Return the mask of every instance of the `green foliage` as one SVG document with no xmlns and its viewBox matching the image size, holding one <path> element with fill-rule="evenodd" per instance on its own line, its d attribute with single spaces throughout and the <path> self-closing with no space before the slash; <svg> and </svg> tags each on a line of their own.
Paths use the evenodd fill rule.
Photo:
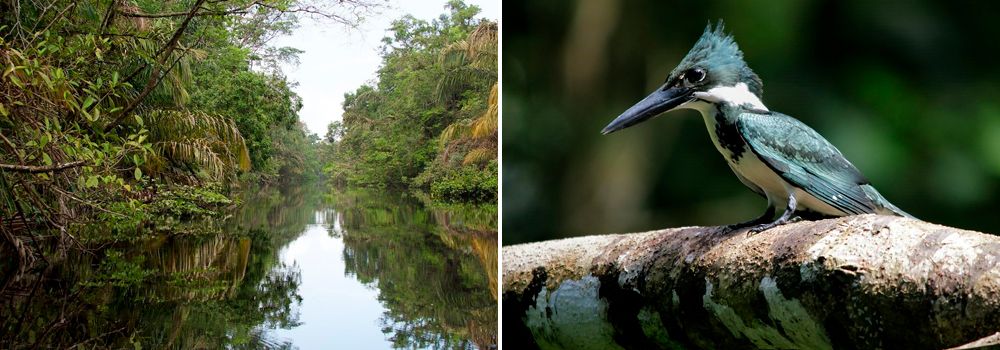
<svg viewBox="0 0 1000 350">
<path fill-rule="evenodd" d="M 156 200 L 149 204 L 147 208 L 152 213 L 173 218 L 184 221 L 203 216 L 219 216 L 219 210 L 234 203 L 228 197 L 218 192 L 222 188 L 217 184 L 212 185 L 192 186 L 173 186 L 169 189 L 161 192 Z"/>
<path fill-rule="evenodd" d="M 497 142 L 495 93 L 490 106 L 490 88 L 497 81 L 497 23 L 474 18 L 479 10 L 460 1 L 452 1 L 447 5 L 449 12 L 430 22 L 408 16 L 393 22 L 390 36 L 383 39 L 383 64 L 378 73 L 378 80 L 373 86 L 366 85 L 345 96 L 343 121 L 331 125 L 326 140 L 330 145 L 325 155 L 330 161 L 324 170 L 335 182 L 357 186 L 394 187 L 414 186 L 428 188 L 437 180 L 436 175 L 454 171 L 462 165 L 449 163 L 449 157 L 470 158 L 469 164 L 483 165 L 495 158 Z M 445 198 L 461 198 L 452 195 L 486 183 L 477 179 L 471 182 L 457 179 L 463 177 L 457 175 L 450 183 L 438 187 L 449 194 Z M 461 126 L 478 130 L 474 141 L 466 132 L 455 132 Z M 439 141 L 444 131 L 452 134 L 442 147 Z M 454 187 L 464 182 L 465 190 Z"/>
<path fill-rule="evenodd" d="M 492 170 L 492 172 L 482 170 L 477 167 L 466 166 L 448 171 L 430 185 L 430 192 L 433 199 L 452 201 L 476 201 L 483 202 L 496 200 L 498 191 L 497 170 L 496 162 L 494 161 L 485 168 Z"/>
<path fill-rule="evenodd" d="M 0 179 L 0 219 L 22 218 L 16 236 L 63 226 L 82 226 L 103 222 L 111 232 L 86 231 L 101 239 L 122 239 L 127 229 L 150 219 L 131 212 L 148 209 L 164 191 L 155 192 L 147 180 L 154 179 L 169 186 L 221 180 L 237 188 L 236 179 L 272 180 L 281 175 L 311 175 L 320 172 L 307 157 L 316 156 L 314 141 L 297 126 L 297 113 L 302 103 L 278 68 L 279 63 L 296 59 L 297 49 L 267 47 L 267 40 L 290 30 L 296 22 L 293 9 L 303 5 L 291 0 L 243 1 L 181 1 L 43 0 L 0 4 L 0 164 L 35 170 L 5 171 Z M 180 202 L 172 215 L 202 214 Z M 18 255 L 26 261 L 32 255 L 22 249 Z M 190 18 L 186 16 L 193 8 L 199 13 Z"/>
<path fill-rule="evenodd" d="M 122 288 L 137 288 L 143 284 L 154 272 L 148 269 L 142 268 L 143 258 L 140 256 L 130 259 L 124 255 L 121 251 L 110 249 L 104 252 L 104 257 L 93 275 L 90 279 L 80 282 L 81 286 L 89 287 L 104 286 L 110 286 Z"/>
<path fill-rule="evenodd" d="M 219 221 L 222 211 L 237 203 L 222 193 L 222 186 L 217 183 L 208 183 L 198 186 L 172 185 L 170 186 L 145 184 L 148 191 L 155 192 L 156 196 L 149 197 L 148 202 L 132 199 L 109 202 L 103 205 L 102 210 L 95 214 L 95 221 L 81 223 L 75 226 L 82 234 L 80 239 L 86 243 L 91 244 L 114 242 L 137 242 L 149 239 L 157 235 L 208 235 L 217 232 L 221 224 Z"/>
<path fill-rule="evenodd" d="M 191 107 L 209 112 L 231 117 L 244 137 L 250 154 L 253 168 L 261 172 L 276 173 L 281 167 L 272 161 L 276 149 L 284 146 L 275 144 L 274 133 L 280 130 L 296 130 L 298 117 L 297 113 L 301 106 L 300 98 L 291 91 L 290 84 L 278 73 L 261 73 L 250 69 L 250 51 L 225 43 L 218 51 L 214 51 L 204 63 L 195 68 L 197 85 L 193 88 Z"/>
<path fill-rule="evenodd" d="M 314 134 L 308 134 L 304 124 L 299 123 L 294 127 L 289 129 L 283 128 L 272 128 L 270 137 L 274 142 L 272 157 L 268 161 L 267 170 L 272 171 L 266 175 L 279 175 L 284 178 L 309 180 L 315 179 L 322 175 L 322 164 L 319 160 L 320 154 L 319 137 Z"/>
</svg>

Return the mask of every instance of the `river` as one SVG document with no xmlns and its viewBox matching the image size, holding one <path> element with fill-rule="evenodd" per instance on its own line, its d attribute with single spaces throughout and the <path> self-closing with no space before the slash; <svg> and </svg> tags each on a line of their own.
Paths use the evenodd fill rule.
<svg viewBox="0 0 1000 350">
<path fill-rule="evenodd" d="M 45 269 L 21 277 L 19 287 L 5 292 L 0 301 L 0 348 L 137 348 L 290 348 L 313 349 L 486 349 L 497 343 L 497 216 L 496 205 L 438 204 L 416 195 L 370 190 L 336 190 L 317 184 L 245 191 L 240 204 L 215 221 L 219 234 L 178 234 L 97 248 L 51 260 Z"/>
</svg>

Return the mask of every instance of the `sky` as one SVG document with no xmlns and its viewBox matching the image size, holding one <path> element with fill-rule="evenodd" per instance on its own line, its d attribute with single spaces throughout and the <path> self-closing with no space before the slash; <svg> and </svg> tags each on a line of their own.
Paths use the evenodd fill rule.
<svg viewBox="0 0 1000 350">
<path fill-rule="evenodd" d="M 309 131 L 322 137 L 326 134 L 328 123 L 341 118 L 344 93 L 352 92 L 365 83 L 374 81 L 376 72 L 381 62 L 378 49 L 392 21 L 408 14 L 420 19 L 431 20 L 444 13 L 446 0 L 392 0 L 379 14 L 370 16 L 356 29 L 340 25 L 316 21 L 308 18 L 301 19 L 299 27 L 291 35 L 275 39 L 271 44 L 277 47 L 293 47 L 304 51 L 297 66 L 286 65 L 283 70 L 290 79 L 298 84 L 293 90 L 302 98 L 303 106 L 299 113 L 300 119 L 308 127 Z M 498 21 L 500 14 L 500 0 L 466 0 L 467 4 L 481 7 L 480 17 Z"/>
</svg>

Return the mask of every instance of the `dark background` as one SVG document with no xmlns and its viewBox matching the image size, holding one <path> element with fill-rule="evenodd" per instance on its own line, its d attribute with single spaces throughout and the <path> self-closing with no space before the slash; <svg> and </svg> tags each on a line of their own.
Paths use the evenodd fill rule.
<svg viewBox="0 0 1000 350">
<path fill-rule="evenodd" d="M 711 144 L 700 114 L 694 111 L 676 111 L 605 137 L 598 132 L 613 118 L 657 87 L 696 41 L 709 20 L 724 19 L 749 64 L 764 81 L 764 102 L 770 109 L 797 117 L 824 135 L 852 161 L 890 201 L 919 218 L 944 225 L 996 233 L 1000 231 L 995 209 L 1000 208 L 1000 40 L 999 7 L 992 2 L 920 1 L 560 1 L 504 1 L 502 114 L 503 170 L 503 244 L 509 244 L 580 235 L 648 230 L 669 227 L 735 223 L 758 216 L 767 203 L 740 183 Z"/>
</svg>

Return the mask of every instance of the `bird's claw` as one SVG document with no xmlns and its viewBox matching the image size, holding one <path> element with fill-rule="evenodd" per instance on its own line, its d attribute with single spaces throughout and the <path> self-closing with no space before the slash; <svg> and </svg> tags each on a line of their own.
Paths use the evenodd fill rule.
<svg viewBox="0 0 1000 350">
<path fill-rule="evenodd" d="M 729 225 L 725 226 L 726 232 L 731 232 L 746 228 L 747 228 L 746 237 L 749 237 L 772 228 L 791 223 L 802 221 L 803 217 L 795 216 L 787 220 L 761 224 L 749 224 L 745 223 Z"/>
<path fill-rule="evenodd" d="M 773 226 L 770 223 L 760 224 L 750 222 L 748 223 L 742 223 L 726 225 L 722 227 L 723 232 L 733 232 L 738 231 L 743 229 L 747 229 L 747 237 L 752 235 L 766 230 Z"/>
<path fill-rule="evenodd" d="M 774 227 L 778 226 L 778 224 L 774 223 L 767 223 L 769 224 L 764 224 L 758 225 L 751 227 L 747 230 L 746 237 L 750 237 L 758 233 L 765 231 Z"/>
</svg>

